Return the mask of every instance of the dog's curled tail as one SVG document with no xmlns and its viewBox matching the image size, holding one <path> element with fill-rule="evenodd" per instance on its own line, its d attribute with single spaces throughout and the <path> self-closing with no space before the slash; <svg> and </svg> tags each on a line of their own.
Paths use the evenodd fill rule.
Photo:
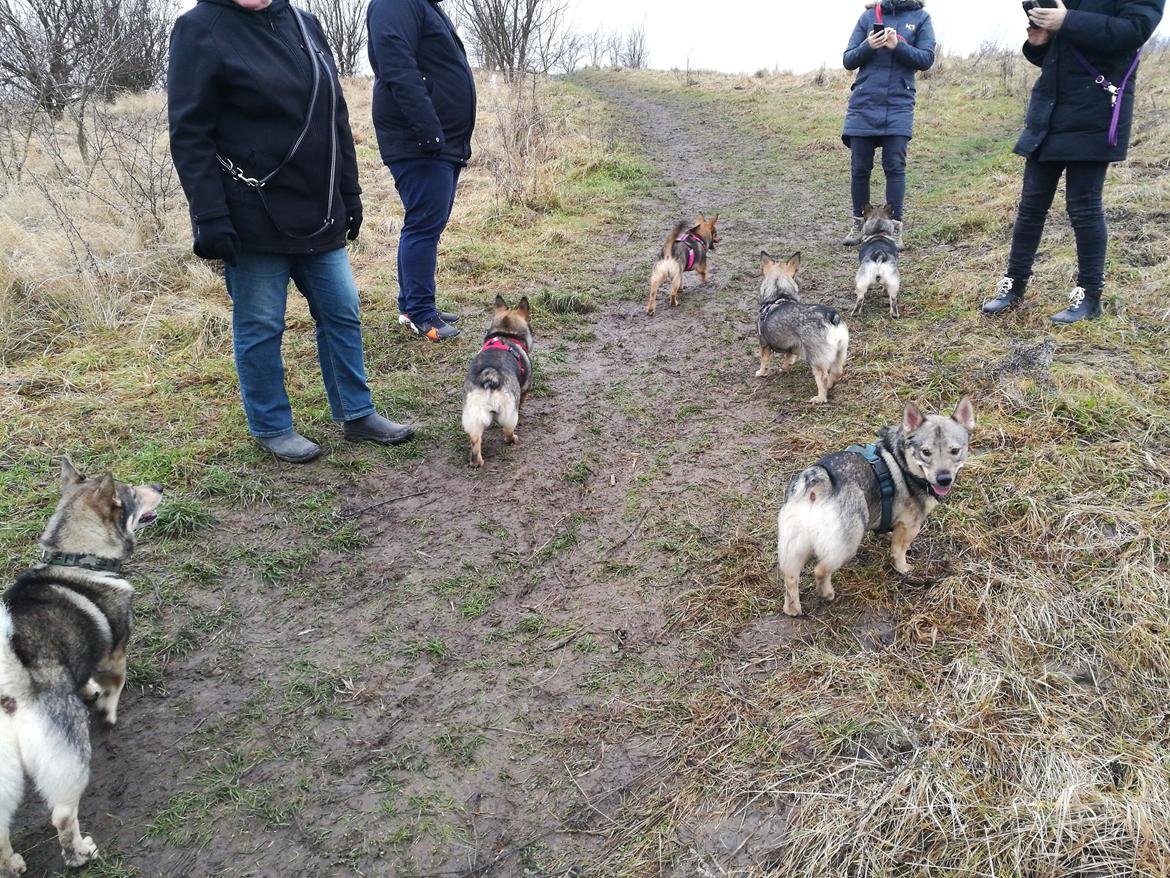
<svg viewBox="0 0 1170 878">
<path fill-rule="evenodd" d="M 829 473 L 823 466 L 813 466 L 798 474 L 790 485 L 787 498 L 787 503 L 804 502 L 815 504 L 824 497 L 832 494 L 834 487 Z"/>
<path fill-rule="evenodd" d="M 689 227 L 689 223 L 685 221 L 679 221 L 669 234 L 662 251 L 662 259 L 673 259 L 673 247 L 679 238 Z"/>
<path fill-rule="evenodd" d="M 496 390 L 500 388 L 502 384 L 502 379 L 499 372 L 494 368 L 485 368 L 480 372 L 476 384 L 486 390 Z"/>
</svg>

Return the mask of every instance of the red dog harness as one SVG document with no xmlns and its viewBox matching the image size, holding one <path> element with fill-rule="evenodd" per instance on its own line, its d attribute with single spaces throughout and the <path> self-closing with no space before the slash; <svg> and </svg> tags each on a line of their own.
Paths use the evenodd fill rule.
<svg viewBox="0 0 1170 878">
<path fill-rule="evenodd" d="M 684 267 L 684 271 L 692 271 L 697 262 L 705 259 L 708 247 L 706 241 L 701 237 L 693 233 L 688 233 L 676 241 L 687 248 L 687 259 Z"/>
<path fill-rule="evenodd" d="M 509 352 L 516 360 L 519 371 L 519 382 L 522 388 L 526 383 L 531 370 L 531 363 L 525 344 L 517 338 L 494 335 L 486 339 L 479 353 L 496 350 Z"/>
</svg>

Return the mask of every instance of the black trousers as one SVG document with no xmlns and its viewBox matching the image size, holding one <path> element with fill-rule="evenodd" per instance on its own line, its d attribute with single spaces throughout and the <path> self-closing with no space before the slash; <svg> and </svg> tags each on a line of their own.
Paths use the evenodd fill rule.
<svg viewBox="0 0 1170 878">
<path fill-rule="evenodd" d="M 850 136 L 851 158 L 851 188 L 854 216 L 861 216 L 864 205 L 871 201 L 870 184 L 876 151 L 879 147 L 882 152 L 882 165 L 885 178 L 886 200 L 893 208 L 893 219 L 902 221 L 906 186 L 906 163 L 909 137 L 892 135 L 883 137 Z"/>
<path fill-rule="evenodd" d="M 1026 280 L 1030 277 L 1047 216 L 1062 175 L 1066 178 L 1067 211 L 1075 234 L 1078 259 L 1078 286 L 1090 292 L 1099 292 L 1103 288 L 1107 238 L 1107 230 L 1102 201 L 1102 195 L 1108 162 L 1051 162 L 1029 158 L 1025 165 L 1022 193 L 1014 228 L 1007 275 L 1018 280 Z"/>
</svg>

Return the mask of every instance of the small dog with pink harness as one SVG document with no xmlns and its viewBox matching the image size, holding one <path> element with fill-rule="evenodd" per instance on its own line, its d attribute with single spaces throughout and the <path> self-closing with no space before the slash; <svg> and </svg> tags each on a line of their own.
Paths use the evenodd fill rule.
<svg viewBox="0 0 1170 878">
<path fill-rule="evenodd" d="M 496 295 L 493 318 L 482 347 L 472 363 L 465 384 L 465 401 L 461 425 L 471 441 L 469 466 L 477 468 L 483 466 L 482 445 L 483 434 L 494 422 L 500 425 L 506 443 L 515 445 L 519 411 L 532 384 L 533 370 L 529 353 L 533 339 L 530 327 L 530 307 L 527 297 L 522 298 L 515 308 L 510 308 L 504 298 Z"/>
<path fill-rule="evenodd" d="M 709 252 L 714 250 L 719 238 L 716 229 L 718 214 L 709 220 L 700 214 L 696 223 L 692 225 L 687 222 L 678 223 L 669 235 L 663 247 L 660 259 L 655 263 L 650 282 L 650 289 L 645 312 L 652 316 L 655 311 L 658 289 L 665 280 L 670 279 L 670 303 L 672 307 L 677 305 L 683 282 L 683 274 L 692 270 L 697 272 L 703 284 L 708 280 L 707 260 Z"/>
</svg>

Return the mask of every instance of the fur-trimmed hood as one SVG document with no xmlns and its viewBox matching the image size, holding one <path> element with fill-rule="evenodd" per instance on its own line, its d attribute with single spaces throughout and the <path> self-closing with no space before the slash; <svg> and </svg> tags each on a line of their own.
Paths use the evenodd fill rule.
<svg viewBox="0 0 1170 878">
<path fill-rule="evenodd" d="M 891 12 L 922 9 L 926 5 L 924 0 L 867 0 L 866 5 L 866 9 L 871 9 L 876 7 L 880 1 L 883 6 L 883 10 L 887 10 Z"/>
</svg>

